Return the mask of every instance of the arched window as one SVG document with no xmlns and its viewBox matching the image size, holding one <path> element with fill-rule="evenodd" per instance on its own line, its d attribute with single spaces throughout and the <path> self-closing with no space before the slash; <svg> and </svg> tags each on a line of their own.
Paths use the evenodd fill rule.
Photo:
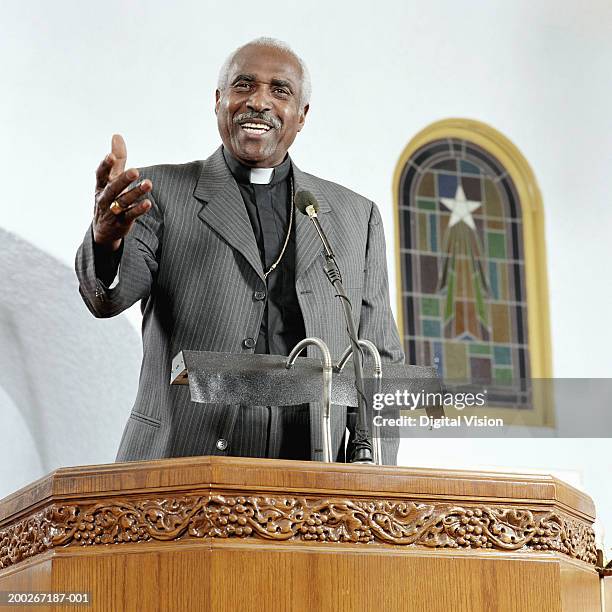
<svg viewBox="0 0 612 612">
<path fill-rule="evenodd" d="M 394 188 L 397 212 L 397 231 L 399 318 L 407 359 L 411 364 L 436 365 L 441 376 L 447 381 L 463 381 L 487 385 L 493 394 L 488 397 L 499 409 L 530 406 L 528 379 L 551 377 L 550 349 L 544 235 L 541 200 L 535 179 L 525 159 L 510 141 L 484 123 L 460 119 L 450 119 L 433 124 L 417 135 L 403 152 L 396 171 Z M 551 415 L 540 414 L 532 423 L 546 424 Z"/>
</svg>

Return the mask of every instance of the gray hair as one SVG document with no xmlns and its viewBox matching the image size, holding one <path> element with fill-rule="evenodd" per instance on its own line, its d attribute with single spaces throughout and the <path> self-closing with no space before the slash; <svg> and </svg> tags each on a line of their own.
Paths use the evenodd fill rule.
<svg viewBox="0 0 612 612">
<path fill-rule="evenodd" d="M 219 74 L 217 87 L 221 92 L 228 86 L 229 72 L 234 59 L 238 53 L 246 47 L 250 46 L 271 47 L 285 52 L 293 57 L 300 65 L 302 78 L 301 85 L 300 106 L 303 107 L 310 103 L 311 91 L 311 80 L 309 70 L 304 62 L 291 48 L 288 44 L 278 39 L 267 37 L 259 37 L 241 46 L 232 52 L 227 58 L 221 67 Z"/>
</svg>

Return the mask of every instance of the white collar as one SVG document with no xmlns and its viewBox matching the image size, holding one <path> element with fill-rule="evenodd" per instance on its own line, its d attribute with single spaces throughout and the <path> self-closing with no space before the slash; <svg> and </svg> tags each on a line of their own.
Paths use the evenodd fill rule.
<svg viewBox="0 0 612 612">
<path fill-rule="evenodd" d="M 269 184 L 272 178 L 274 168 L 251 168 L 250 173 L 250 182 L 253 184 Z"/>
</svg>

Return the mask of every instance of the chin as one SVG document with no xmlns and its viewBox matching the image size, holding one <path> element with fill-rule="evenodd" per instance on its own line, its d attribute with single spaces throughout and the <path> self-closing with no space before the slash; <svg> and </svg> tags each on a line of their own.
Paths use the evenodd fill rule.
<svg viewBox="0 0 612 612">
<path fill-rule="evenodd" d="M 255 149 L 248 147 L 244 148 L 241 148 L 236 151 L 238 157 L 249 164 L 255 164 L 264 162 L 270 159 L 274 158 L 274 152 L 267 151 L 263 151 L 259 149 Z"/>
<path fill-rule="evenodd" d="M 267 156 L 259 154 L 255 154 L 251 152 L 239 151 L 237 157 L 248 165 L 253 165 L 265 161 L 267 158 Z"/>
</svg>

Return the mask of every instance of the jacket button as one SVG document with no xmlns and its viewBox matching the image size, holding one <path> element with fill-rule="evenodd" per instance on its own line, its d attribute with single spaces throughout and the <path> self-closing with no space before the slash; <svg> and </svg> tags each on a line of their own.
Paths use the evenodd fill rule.
<svg viewBox="0 0 612 612">
<path fill-rule="evenodd" d="M 250 338 L 245 338 L 242 343 L 244 348 L 251 349 L 255 347 L 255 341 L 253 338 L 249 337 Z"/>
<path fill-rule="evenodd" d="M 265 299 L 266 295 L 266 293 L 262 291 L 255 291 L 253 295 L 253 298 L 257 301 L 261 301 Z"/>
<path fill-rule="evenodd" d="M 223 451 L 227 449 L 228 445 L 228 441 L 226 439 L 220 438 L 222 439 L 217 440 L 216 445 L 217 449 L 221 451 Z"/>
</svg>

